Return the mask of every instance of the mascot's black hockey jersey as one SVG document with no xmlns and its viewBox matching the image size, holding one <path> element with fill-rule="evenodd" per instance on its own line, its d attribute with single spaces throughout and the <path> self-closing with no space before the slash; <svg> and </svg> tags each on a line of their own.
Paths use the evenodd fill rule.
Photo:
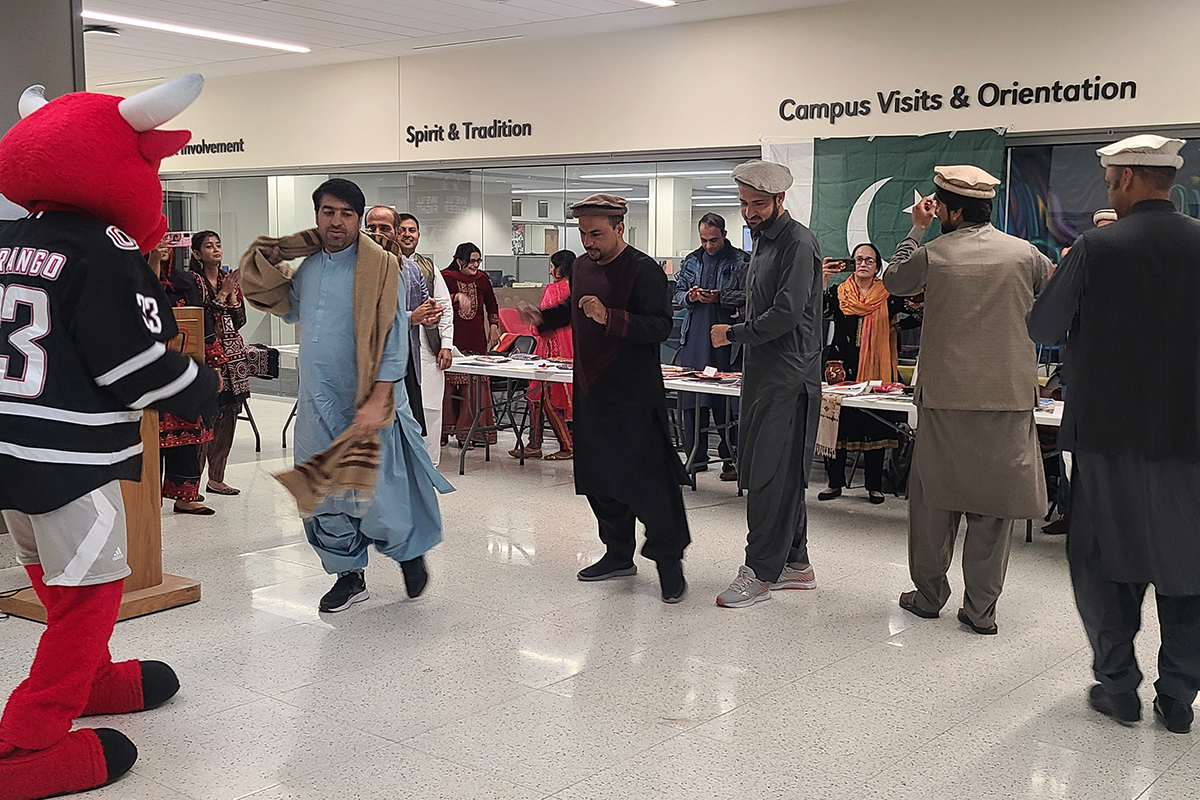
<svg viewBox="0 0 1200 800">
<path fill-rule="evenodd" d="M 40 212 L 0 229 L 0 476 L 0 507 L 35 514 L 49 512 L 115 479 L 138 480 L 141 474 L 140 410 L 153 405 L 189 419 L 213 413 L 217 391 L 216 374 L 165 347 L 177 332 L 171 309 L 158 281 L 140 254 L 138 244 L 119 229 L 66 212 Z"/>
</svg>

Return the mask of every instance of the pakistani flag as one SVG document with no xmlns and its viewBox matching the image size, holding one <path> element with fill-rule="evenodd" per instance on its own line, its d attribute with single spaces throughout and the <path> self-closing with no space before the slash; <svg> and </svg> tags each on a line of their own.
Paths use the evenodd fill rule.
<svg viewBox="0 0 1200 800">
<path fill-rule="evenodd" d="M 974 164 L 997 177 L 1003 177 L 1005 142 L 1003 131 L 987 129 L 911 136 L 803 140 L 786 142 L 763 140 L 763 158 L 789 166 L 796 181 L 787 196 L 787 206 L 793 217 L 809 226 L 819 240 L 823 256 L 848 257 L 855 245 L 870 241 L 888 259 L 912 226 L 911 207 L 934 190 L 932 179 L 935 165 Z"/>
</svg>

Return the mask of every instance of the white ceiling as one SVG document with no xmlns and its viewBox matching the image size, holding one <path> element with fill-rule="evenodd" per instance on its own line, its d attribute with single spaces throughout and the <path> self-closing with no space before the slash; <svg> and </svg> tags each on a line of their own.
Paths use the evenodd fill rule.
<svg viewBox="0 0 1200 800">
<path fill-rule="evenodd" d="M 85 63 L 89 88 L 102 89 L 105 85 L 171 77 L 195 70 L 211 76 L 285 69 L 412 54 L 430 46 L 483 47 L 490 43 L 477 41 L 504 37 L 542 39 L 585 35 L 850 2 L 856 0 L 678 0 L 675 7 L 658 8 L 633 0 L 290 0 L 85 0 L 84 9 L 257 37 L 310 47 L 312 53 L 292 54 L 118 25 L 121 37 L 85 34 Z"/>
</svg>

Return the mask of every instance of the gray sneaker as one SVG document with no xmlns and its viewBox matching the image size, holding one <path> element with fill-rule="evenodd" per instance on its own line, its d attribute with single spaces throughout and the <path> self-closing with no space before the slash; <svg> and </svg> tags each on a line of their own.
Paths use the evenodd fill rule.
<svg viewBox="0 0 1200 800">
<path fill-rule="evenodd" d="M 812 589 L 816 587 L 815 572 L 810 564 L 803 570 L 794 568 L 790 565 L 785 565 L 777 581 L 770 584 L 770 590 L 798 589 L 803 590 Z"/>
<path fill-rule="evenodd" d="M 728 589 L 717 597 L 716 602 L 718 606 L 729 608 L 739 608 L 745 607 L 770 599 L 770 587 L 767 582 L 758 580 L 753 570 L 744 565 L 739 568 L 737 576 Z"/>
</svg>

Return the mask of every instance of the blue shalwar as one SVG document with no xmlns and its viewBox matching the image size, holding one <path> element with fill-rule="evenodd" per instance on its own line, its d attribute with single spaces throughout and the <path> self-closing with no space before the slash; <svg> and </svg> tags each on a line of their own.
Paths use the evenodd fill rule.
<svg viewBox="0 0 1200 800">
<path fill-rule="evenodd" d="M 317 552 L 327 573 L 336 574 L 366 568 L 369 544 L 396 561 L 407 561 L 423 555 L 443 538 L 437 495 L 454 489 L 432 465 L 402 384 L 395 393 L 396 414 L 391 426 L 382 430 L 379 473 L 372 500 L 365 508 L 350 495 L 330 495 L 303 523 L 308 540 Z M 353 287 L 358 244 L 331 255 L 323 251 L 308 257 L 294 276 L 290 290 L 291 311 L 283 320 L 300 324 L 299 391 L 294 444 L 295 464 L 300 464 L 324 450 L 353 423 L 356 413 L 356 344 L 353 327 Z M 386 341 L 377 381 L 403 384 L 409 353 L 404 294 L 400 295 L 396 320 Z"/>
</svg>

